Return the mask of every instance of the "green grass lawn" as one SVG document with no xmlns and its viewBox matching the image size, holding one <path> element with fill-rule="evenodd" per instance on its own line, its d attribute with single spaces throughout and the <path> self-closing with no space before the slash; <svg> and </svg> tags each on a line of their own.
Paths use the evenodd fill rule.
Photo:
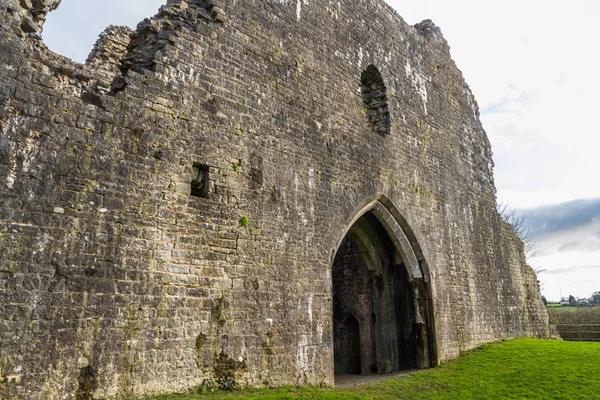
<svg viewBox="0 0 600 400">
<path fill-rule="evenodd" d="M 278 389 L 246 390 L 235 392 L 218 392 L 209 394 L 169 395 L 151 398 L 155 400 L 238 399 L 261 399 L 265 400 L 286 399 L 437 399 L 467 400 L 474 399 L 600 399 L 600 343 L 550 341 L 530 339 L 520 339 L 485 345 L 466 353 L 457 360 L 446 363 L 439 367 L 376 383 L 344 389 L 307 388 L 287 387 Z"/>
</svg>

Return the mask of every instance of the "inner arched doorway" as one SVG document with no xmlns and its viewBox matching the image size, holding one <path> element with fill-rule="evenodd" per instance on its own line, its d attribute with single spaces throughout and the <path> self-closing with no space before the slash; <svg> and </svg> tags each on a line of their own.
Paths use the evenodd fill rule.
<svg viewBox="0 0 600 400">
<path fill-rule="evenodd" d="M 332 264 L 333 298 L 334 360 L 335 374 L 381 374 L 410 369 L 426 368 L 436 363 L 435 347 L 427 271 L 424 259 L 416 241 L 403 219 L 399 220 L 381 202 L 374 202 L 352 224 L 338 248 Z"/>
</svg>

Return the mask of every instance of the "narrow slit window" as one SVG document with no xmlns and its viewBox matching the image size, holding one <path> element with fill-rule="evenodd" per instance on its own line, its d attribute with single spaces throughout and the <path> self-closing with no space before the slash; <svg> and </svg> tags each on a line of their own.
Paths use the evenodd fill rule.
<svg viewBox="0 0 600 400">
<path fill-rule="evenodd" d="M 207 165 L 199 164 L 194 164 L 192 168 L 191 192 L 191 196 L 203 198 L 209 198 L 209 168 Z"/>
</svg>

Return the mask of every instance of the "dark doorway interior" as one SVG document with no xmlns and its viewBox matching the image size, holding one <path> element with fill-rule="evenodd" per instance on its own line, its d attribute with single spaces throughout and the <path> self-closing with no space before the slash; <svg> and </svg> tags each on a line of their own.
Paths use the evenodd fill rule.
<svg viewBox="0 0 600 400">
<path fill-rule="evenodd" d="M 368 212 L 355 223 L 342 242 L 334 260 L 333 269 L 334 362 L 336 374 L 382 374 L 427 366 L 418 360 L 423 354 L 425 344 L 422 335 L 424 327 L 416 309 L 414 285 L 410 281 L 401 256 L 383 226 L 372 212 Z"/>
</svg>

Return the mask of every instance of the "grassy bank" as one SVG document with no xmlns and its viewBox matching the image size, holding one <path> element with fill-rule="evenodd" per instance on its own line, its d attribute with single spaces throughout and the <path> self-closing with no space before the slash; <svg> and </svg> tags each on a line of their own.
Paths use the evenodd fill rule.
<svg viewBox="0 0 600 400">
<path fill-rule="evenodd" d="M 600 395 L 600 343 L 582 343 L 521 339 L 486 345 L 466 353 L 457 360 L 449 362 L 439 367 L 382 382 L 345 389 L 298 388 L 292 387 L 269 390 L 247 390 L 236 392 L 218 392 L 210 394 L 154 396 L 153 400 L 240 399 L 362 399 L 459 399 L 463 400 L 474 399 L 598 399 Z"/>
</svg>

